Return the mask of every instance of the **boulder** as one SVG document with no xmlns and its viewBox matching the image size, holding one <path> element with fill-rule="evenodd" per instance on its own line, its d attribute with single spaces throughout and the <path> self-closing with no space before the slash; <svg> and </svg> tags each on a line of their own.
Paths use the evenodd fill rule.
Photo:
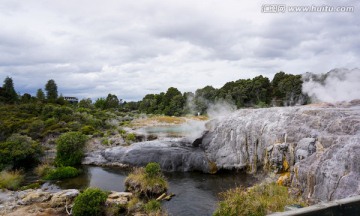
<svg viewBox="0 0 360 216">
<path fill-rule="evenodd" d="M 35 203 L 40 203 L 48 201 L 52 196 L 53 195 L 49 192 L 45 192 L 40 190 L 35 190 L 37 191 L 30 192 L 25 195 L 25 197 L 21 199 L 21 204 L 25 205 L 29 205 Z"/>
<path fill-rule="evenodd" d="M 75 197 L 79 195 L 79 191 L 76 189 L 67 189 L 69 190 L 65 190 L 58 192 L 54 193 L 50 201 L 50 206 L 53 207 L 62 207 L 66 205 L 67 204 L 72 203 L 75 198 Z"/>
<path fill-rule="evenodd" d="M 126 205 L 130 200 L 133 196 L 133 194 L 129 192 L 121 192 L 111 191 L 111 194 L 109 194 L 107 200 L 106 199 L 106 204 L 107 206 L 112 205 Z"/>
<path fill-rule="evenodd" d="M 156 162 L 160 164 L 163 171 L 200 171 L 208 173 L 212 171 L 212 167 L 204 151 L 200 148 L 189 147 L 192 144 L 174 141 L 161 141 L 157 140 L 155 141 L 150 141 L 135 143 L 129 146 L 119 146 L 87 154 L 83 162 L 85 164 L 108 165 L 118 164 L 122 165 L 139 166 L 144 166 L 151 162 Z"/>
</svg>

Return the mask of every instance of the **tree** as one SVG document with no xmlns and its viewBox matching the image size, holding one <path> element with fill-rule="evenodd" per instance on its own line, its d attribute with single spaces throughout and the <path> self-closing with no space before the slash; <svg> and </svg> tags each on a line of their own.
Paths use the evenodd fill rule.
<svg viewBox="0 0 360 216">
<path fill-rule="evenodd" d="M 255 99 L 255 101 L 253 101 L 253 105 L 255 105 L 261 102 L 268 104 L 271 100 L 271 88 L 269 79 L 261 75 L 252 79 L 253 86 L 252 90 L 253 100 Z"/>
<path fill-rule="evenodd" d="M 272 96 L 275 101 L 277 104 L 282 105 L 294 105 L 298 103 L 303 104 L 304 104 L 308 101 L 307 100 L 306 96 L 302 93 L 302 83 L 303 83 L 301 75 L 297 75 L 287 74 L 283 72 L 278 72 L 280 73 L 275 74 L 274 78 L 271 83 L 272 87 Z"/>
<path fill-rule="evenodd" d="M 154 113 L 158 108 L 156 99 L 154 94 L 147 94 L 142 100 L 139 107 L 140 111 L 150 114 L 150 113 Z"/>
<path fill-rule="evenodd" d="M 205 112 L 207 109 L 209 104 L 214 103 L 216 97 L 217 91 L 218 90 L 211 86 L 207 86 L 201 89 L 197 89 L 195 93 L 194 103 L 195 103 L 196 110 L 195 110 L 196 112 L 205 113 Z"/>
<path fill-rule="evenodd" d="M 63 96 L 61 95 L 56 99 L 56 103 L 60 105 L 65 105 L 67 102 Z"/>
<path fill-rule="evenodd" d="M 24 103 L 28 103 L 32 101 L 33 99 L 33 98 L 30 94 L 26 93 L 22 95 L 21 98 L 21 102 Z"/>
<path fill-rule="evenodd" d="M 106 99 L 101 97 L 102 98 L 98 98 L 95 102 L 94 106 L 99 109 L 103 109 L 102 110 L 106 108 Z"/>
<path fill-rule="evenodd" d="M 45 86 L 46 96 L 47 100 L 50 102 L 54 103 L 58 97 L 58 93 L 57 86 L 54 80 L 50 79 L 52 80 L 49 80 Z"/>
<path fill-rule="evenodd" d="M 120 102 L 116 95 L 108 94 L 108 95 L 105 101 L 105 108 L 107 109 L 114 108 L 118 108 L 120 103 Z"/>
<path fill-rule="evenodd" d="M 36 94 L 36 98 L 40 101 L 42 102 L 45 101 L 45 95 L 42 89 L 38 89 Z"/>
<path fill-rule="evenodd" d="M 79 107 L 84 108 L 89 108 L 89 109 L 94 107 L 93 103 L 92 105 L 92 100 L 89 98 L 84 99 L 80 100 L 79 105 Z"/>
<path fill-rule="evenodd" d="M 57 151 L 55 161 L 58 167 L 59 166 L 72 166 L 79 165 L 84 155 L 84 148 L 86 140 L 87 140 L 87 136 L 79 132 L 67 132 L 69 133 L 62 134 L 56 141 L 56 147 Z"/>
<path fill-rule="evenodd" d="M 14 88 L 14 86 L 12 78 L 8 77 L 6 77 L 4 81 L 2 92 L 2 97 L 5 103 L 13 103 L 17 101 L 18 100 L 18 96 Z"/>
<path fill-rule="evenodd" d="M 298 102 L 302 103 L 302 99 L 304 96 L 302 93 L 302 85 L 303 81 L 301 79 L 301 75 L 294 75 L 290 74 L 285 78 L 280 81 L 278 86 L 279 90 L 283 96 L 282 98 L 283 102 L 283 105 L 288 105 L 292 106 L 297 104 Z"/>
<path fill-rule="evenodd" d="M 185 103 L 185 101 L 182 95 L 181 94 L 173 97 L 169 105 L 165 108 L 164 113 L 166 115 L 173 116 L 171 115 L 179 116 L 183 114 L 184 107 Z"/>
</svg>

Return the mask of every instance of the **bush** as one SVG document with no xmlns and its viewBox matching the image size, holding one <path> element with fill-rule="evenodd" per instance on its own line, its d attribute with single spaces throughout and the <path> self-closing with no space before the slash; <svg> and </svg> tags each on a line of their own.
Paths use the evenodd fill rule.
<svg viewBox="0 0 360 216">
<path fill-rule="evenodd" d="M 24 176 L 18 171 L 4 171 L 0 172 L 0 188 L 5 188 L 11 190 L 17 190 L 20 186 L 24 180 Z"/>
<path fill-rule="evenodd" d="M 41 164 L 36 167 L 34 171 L 35 173 L 36 174 L 41 177 L 43 177 L 47 175 L 53 168 L 52 166 L 46 163 L 42 164 Z"/>
<path fill-rule="evenodd" d="M 24 167 L 28 167 L 39 160 L 37 159 L 42 155 L 43 151 L 40 145 L 36 142 L 31 139 L 31 137 L 25 136 L 18 134 L 14 134 L 8 138 L 6 142 L 0 143 L 0 169 L 2 169 L 6 166 L 15 167 L 15 168 Z"/>
<path fill-rule="evenodd" d="M 151 200 L 147 203 L 144 205 L 144 209 L 147 214 L 154 213 L 152 212 L 157 212 L 161 210 L 161 203 L 159 201 L 152 199 L 154 200 Z"/>
<path fill-rule="evenodd" d="M 167 182 L 161 173 L 161 172 L 157 173 L 157 175 L 148 175 L 144 168 L 135 168 L 133 172 L 129 174 L 125 181 L 125 186 L 126 190 L 143 195 L 150 197 L 154 197 L 159 195 L 167 191 L 168 186 Z M 149 167 L 153 168 L 157 166 L 150 165 Z M 152 171 L 157 170 L 155 169 L 150 169 L 152 173 Z"/>
<path fill-rule="evenodd" d="M 85 125 L 87 126 L 82 127 L 81 130 L 82 133 L 88 135 L 92 135 L 95 131 L 95 129 L 91 126 Z"/>
<path fill-rule="evenodd" d="M 73 212 L 72 212 L 74 216 L 94 216 L 103 215 L 105 209 L 105 205 L 104 205 L 108 195 L 106 193 L 99 189 L 95 188 L 89 188 L 85 190 L 85 191 L 75 198 L 73 209 Z"/>
<path fill-rule="evenodd" d="M 61 167 L 54 169 L 52 169 L 49 171 L 48 172 L 44 178 L 46 180 L 59 180 L 68 178 L 72 178 L 78 176 L 80 173 L 77 169 L 73 167 L 68 166 L 66 167 Z"/>
<path fill-rule="evenodd" d="M 148 163 L 145 168 L 146 175 L 149 177 L 155 177 L 161 175 L 161 169 L 159 164 L 154 162 L 150 162 L 152 163 Z"/>
<path fill-rule="evenodd" d="M 253 216 L 260 216 L 268 214 L 272 212 L 283 211 L 286 205 L 295 204 L 299 204 L 306 205 L 300 201 L 302 200 L 292 198 L 289 196 L 287 188 L 283 186 L 278 185 L 274 183 L 268 184 L 262 184 L 252 187 L 247 190 L 240 188 L 231 189 L 221 194 L 223 201 L 219 202 L 218 207 L 213 216 L 231 215 L 246 216 L 250 215 Z"/>
<path fill-rule="evenodd" d="M 84 155 L 84 149 L 85 143 L 87 139 L 87 136 L 79 132 L 70 132 L 63 134 L 56 140 L 57 148 L 57 152 L 55 160 L 56 165 L 59 166 L 72 166 L 79 165 Z"/>
</svg>

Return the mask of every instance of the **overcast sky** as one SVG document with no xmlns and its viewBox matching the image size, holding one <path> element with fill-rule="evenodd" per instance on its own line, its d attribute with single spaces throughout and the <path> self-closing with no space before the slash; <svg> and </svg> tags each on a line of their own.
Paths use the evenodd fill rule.
<svg viewBox="0 0 360 216">
<path fill-rule="evenodd" d="M 335 68 L 359 68 L 360 58 L 360 1 L 356 0 L 267 0 L 252 0 L 247 2 L 239 0 L 73 0 L 0 0 L 0 76 L 1 82 L 8 76 L 12 77 L 17 91 L 21 93 L 35 93 L 37 88 L 43 88 L 48 79 L 54 79 L 58 85 L 59 92 L 66 96 L 88 97 L 92 98 L 105 97 L 109 92 L 127 100 L 139 100 L 147 93 L 158 93 L 172 86 L 182 91 L 194 91 L 199 88 L 209 85 L 220 87 L 227 82 L 243 78 L 252 78 L 258 75 L 264 75 L 271 79 L 276 72 L 283 71 L 295 74 L 307 72 L 322 73 Z M 320 12 L 304 13 L 261 13 L 263 4 L 275 4 L 298 5 L 307 5 L 354 6 L 355 12 L 351 13 Z"/>
</svg>

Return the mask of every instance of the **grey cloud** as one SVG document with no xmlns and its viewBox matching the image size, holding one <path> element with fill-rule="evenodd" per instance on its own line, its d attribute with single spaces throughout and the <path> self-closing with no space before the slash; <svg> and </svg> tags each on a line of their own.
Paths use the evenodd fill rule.
<svg viewBox="0 0 360 216">
<path fill-rule="evenodd" d="M 78 96 L 96 98 L 112 93 L 128 100 L 138 100 L 148 93 L 158 93 L 173 85 L 183 91 L 192 91 L 205 85 L 222 86 L 225 82 L 242 78 L 249 78 L 261 74 L 271 77 L 280 70 L 292 73 L 302 73 L 306 71 L 324 72 L 336 67 L 357 67 L 360 51 L 358 12 L 351 14 L 260 14 L 260 7 L 263 1 L 257 1 L 245 3 L 236 0 L 216 1 L 191 1 L 171 2 L 163 0 L 156 0 L 144 2 L 130 1 L 102 1 L 98 0 L 69 2 L 65 1 L 1 1 L 0 6 L 0 19 L 4 20 L 0 35 L 0 79 L 9 75 L 13 77 L 17 88 L 20 92 L 35 92 L 37 88 L 43 87 L 48 79 L 55 79 L 61 92 Z M 288 1 L 294 3 L 299 1 Z"/>
</svg>

